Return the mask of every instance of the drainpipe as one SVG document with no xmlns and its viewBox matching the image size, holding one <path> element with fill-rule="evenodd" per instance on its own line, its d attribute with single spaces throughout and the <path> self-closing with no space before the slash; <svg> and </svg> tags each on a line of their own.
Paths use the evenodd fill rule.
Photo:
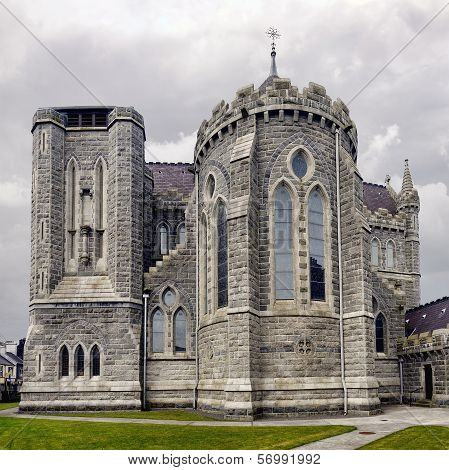
<svg viewBox="0 0 449 470">
<path fill-rule="evenodd" d="M 149 294 L 145 293 L 143 295 L 144 302 L 143 331 L 143 383 L 142 404 L 142 408 L 144 412 L 146 408 L 146 394 L 147 372 L 147 324 L 148 306 L 148 302 Z"/>
<path fill-rule="evenodd" d="M 198 395 L 199 373 L 199 362 L 198 341 L 199 319 L 199 176 L 198 171 L 195 171 L 195 179 L 196 199 L 195 203 L 196 209 L 196 316 L 195 349 L 195 362 L 196 366 L 195 377 L 195 386 L 193 396 L 193 408 L 196 409 L 197 407 Z"/>
<path fill-rule="evenodd" d="M 343 319 L 343 279 L 342 260 L 341 237 L 341 209 L 340 186 L 340 157 L 339 153 L 340 145 L 340 130 L 338 127 L 335 132 L 335 158 L 337 186 L 336 194 L 337 202 L 337 234 L 338 256 L 339 282 L 339 308 L 340 348 L 341 376 L 344 395 L 344 415 L 347 415 L 348 401 L 348 396 L 345 375 L 345 365 L 344 342 Z"/>
<path fill-rule="evenodd" d="M 400 404 L 403 404 L 404 384 L 403 383 L 403 358 L 399 358 L 399 363 L 400 381 Z"/>
</svg>

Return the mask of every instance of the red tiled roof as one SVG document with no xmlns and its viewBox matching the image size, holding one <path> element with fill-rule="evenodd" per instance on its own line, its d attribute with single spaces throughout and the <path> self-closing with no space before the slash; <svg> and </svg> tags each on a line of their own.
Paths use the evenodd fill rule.
<svg viewBox="0 0 449 470">
<path fill-rule="evenodd" d="M 381 208 L 387 209 L 390 213 L 395 214 L 397 211 L 396 203 L 389 193 L 385 186 L 371 183 L 364 182 L 363 185 L 364 197 L 363 195 L 364 203 L 369 210 L 373 212 Z"/>
<path fill-rule="evenodd" d="M 412 309 L 408 310 L 405 315 L 406 323 L 406 330 L 408 335 L 431 331 L 442 328 L 447 328 L 449 323 L 449 297 L 444 297 L 442 298 Z"/>
<path fill-rule="evenodd" d="M 164 163 L 148 162 L 147 164 L 152 172 L 153 173 L 154 187 L 154 192 L 157 193 L 165 192 L 171 189 L 177 189 L 181 194 L 190 195 L 194 188 L 194 174 L 188 170 L 193 166 L 189 163 Z"/>
</svg>

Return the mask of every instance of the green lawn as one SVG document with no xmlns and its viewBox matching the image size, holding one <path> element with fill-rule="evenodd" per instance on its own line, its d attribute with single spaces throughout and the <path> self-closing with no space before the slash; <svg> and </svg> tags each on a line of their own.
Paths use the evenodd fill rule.
<svg viewBox="0 0 449 470">
<path fill-rule="evenodd" d="M 449 427 L 441 426 L 413 426 L 389 435 L 365 445 L 360 449 L 369 450 L 449 450 Z"/>
<path fill-rule="evenodd" d="M 148 411 L 143 412 L 141 411 L 93 412 L 86 412 L 52 413 L 52 415 L 63 416 L 92 417 L 111 418 L 149 419 L 160 420 L 196 421 L 220 421 L 220 419 L 202 415 L 193 411 L 178 409 L 180 410 L 170 410 Z"/>
<path fill-rule="evenodd" d="M 11 408 L 18 407 L 19 406 L 19 402 L 0 402 L 0 411 L 3 410 Z"/>
<path fill-rule="evenodd" d="M 196 426 L 139 424 L 82 422 L 0 417 L 0 449 L 139 449 L 215 449 L 219 450 L 234 449 L 252 449 L 279 450 L 288 449 L 354 430 L 352 426 L 281 426 L 277 427 L 205 426 Z"/>
</svg>

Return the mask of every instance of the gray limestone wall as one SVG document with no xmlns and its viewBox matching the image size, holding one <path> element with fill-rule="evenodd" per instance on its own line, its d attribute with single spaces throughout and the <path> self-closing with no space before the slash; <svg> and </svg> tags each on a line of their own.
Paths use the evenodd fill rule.
<svg viewBox="0 0 449 470">
<path fill-rule="evenodd" d="M 140 306 L 110 304 L 101 305 L 77 304 L 35 306 L 30 312 L 30 326 L 27 338 L 24 359 L 24 383 L 22 389 L 20 411 L 49 410 L 140 409 L 140 341 L 141 311 Z M 77 377 L 75 370 L 75 350 L 80 344 L 84 351 L 84 375 Z M 100 348 L 100 376 L 92 376 L 91 350 L 94 345 Z M 65 345 L 69 352 L 69 376 L 61 376 L 61 365 L 60 350 Z M 39 372 L 39 355 L 41 367 Z"/>
</svg>

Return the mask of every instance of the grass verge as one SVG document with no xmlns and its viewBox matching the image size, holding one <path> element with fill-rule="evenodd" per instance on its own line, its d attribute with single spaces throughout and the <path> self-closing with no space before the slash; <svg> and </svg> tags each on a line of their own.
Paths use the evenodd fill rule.
<svg viewBox="0 0 449 470">
<path fill-rule="evenodd" d="M 374 441 L 362 447 L 363 450 L 449 450 L 449 427 L 441 426 L 414 426 L 391 434 L 380 439 Z"/>
<path fill-rule="evenodd" d="M 12 408 L 17 407 L 19 406 L 19 402 L 0 402 L 0 411 L 3 410 Z"/>
<path fill-rule="evenodd" d="M 223 450 L 234 449 L 239 450 L 244 449 L 285 450 L 329 437 L 352 431 L 355 427 L 349 426 L 278 426 L 274 427 L 208 426 L 195 426 L 139 424 L 62 421 L 27 418 L 0 417 L 0 449 L 58 449 L 62 450 L 77 449 L 152 449 L 203 450 L 210 449 Z"/>
<path fill-rule="evenodd" d="M 196 412 L 187 410 L 161 410 L 157 411 L 133 411 L 89 412 L 50 413 L 53 415 L 62 416 L 91 417 L 112 418 L 146 419 L 161 420 L 195 421 L 220 421 L 220 419 L 202 415 Z"/>
</svg>

